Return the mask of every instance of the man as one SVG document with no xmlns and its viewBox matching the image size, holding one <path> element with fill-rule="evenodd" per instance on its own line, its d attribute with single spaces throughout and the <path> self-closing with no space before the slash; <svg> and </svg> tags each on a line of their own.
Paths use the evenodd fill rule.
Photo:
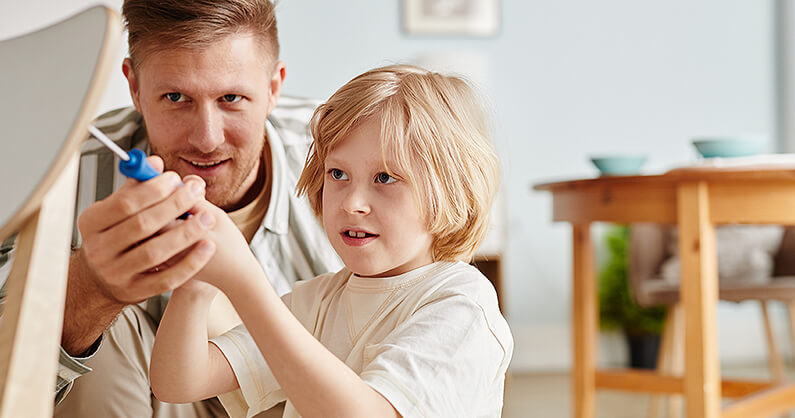
<svg viewBox="0 0 795 418">
<path fill-rule="evenodd" d="M 148 365 L 156 326 L 164 308 L 167 292 L 187 281 L 211 258 L 214 246 L 204 236 L 214 223 L 194 207 L 203 197 L 230 213 L 279 293 L 288 292 L 293 282 L 340 268 L 340 264 L 307 204 L 295 196 L 294 186 L 303 165 L 310 141 L 307 125 L 314 104 L 285 97 L 276 108 L 285 74 L 285 64 L 278 60 L 279 47 L 273 5 L 267 0 L 126 0 L 121 10 L 129 33 L 129 57 L 122 63 L 135 109 L 123 109 L 102 115 L 95 123 L 122 147 L 144 149 L 162 158 L 150 157 L 150 163 L 169 172 L 144 183 L 121 179 L 111 153 L 95 143 L 88 143 L 81 159 L 77 222 L 80 234 L 70 263 L 56 402 L 56 416 L 104 417 L 117 416 L 206 416 L 218 413 L 217 404 L 175 405 L 160 403 L 151 394 L 148 381 Z M 7 242 L 0 256 L 0 264 L 11 257 Z M 174 221 L 187 210 L 193 215 L 184 221 Z"/>
</svg>

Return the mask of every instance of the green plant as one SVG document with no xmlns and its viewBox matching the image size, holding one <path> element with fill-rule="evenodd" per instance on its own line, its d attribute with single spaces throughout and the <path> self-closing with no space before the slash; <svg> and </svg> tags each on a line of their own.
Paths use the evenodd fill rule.
<svg viewBox="0 0 795 418">
<path fill-rule="evenodd" d="M 629 226 L 617 225 L 611 227 L 605 235 L 605 241 L 608 251 L 608 258 L 606 263 L 599 273 L 599 306 L 600 324 L 603 329 L 622 329 L 626 334 L 637 335 L 648 334 L 657 335 L 661 334 L 665 313 L 665 307 L 659 307 L 646 308 L 638 306 L 634 301 L 630 292 L 628 277 L 628 269 L 627 248 L 629 240 Z"/>
</svg>

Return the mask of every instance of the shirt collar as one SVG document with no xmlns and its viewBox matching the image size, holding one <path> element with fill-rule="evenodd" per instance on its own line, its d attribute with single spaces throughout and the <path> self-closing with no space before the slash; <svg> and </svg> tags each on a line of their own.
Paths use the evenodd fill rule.
<svg viewBox="0 0 795 418">
<path fill-rule="evenodd" d="M 286 166 L 286 159 L 283 140 L 270 121 L 266 121 L 266 129 L 268 140 L 271 150 L 271 166 L 272 179 L 271 194 L 268 209 L 263 220 L 263 226 L 270 231 L 277 234 L 286 234 L 288 231 L 290 190 L 287 183 Z"/>
</svg>

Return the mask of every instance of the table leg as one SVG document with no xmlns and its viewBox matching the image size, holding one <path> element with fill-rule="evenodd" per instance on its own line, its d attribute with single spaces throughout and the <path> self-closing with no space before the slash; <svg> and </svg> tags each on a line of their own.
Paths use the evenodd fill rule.
<svg viewBox="0 0 795 418">
<path fill-rule="evenodd" d="M 573 224 L 573 267 L 572 334 L 573 354 L 572 381 L 573 397 L 573 415 L 577 418 L 593 418 L 595 410 L 595 367 L 598 343 L 597 336 L 598 321 L 597 316 L 597 303 L 595 287 L 594 250 L 590 232 L 590 224 Z"/>
<path fill-rule="evenodd" d="M 679 247 L 682 271 L 681 292 L 686 320 L 685 335 L 685 362 L 684 385 L 687 417 L 717 418 L 721 414 L 721 400 L 720 371 L 718 354 L 716 320 L 718 288 L 715 231 L 710 218 L 708 188 L 705 182 L 683 184 L 679 187 L 678 196 Z"/>
</svg>

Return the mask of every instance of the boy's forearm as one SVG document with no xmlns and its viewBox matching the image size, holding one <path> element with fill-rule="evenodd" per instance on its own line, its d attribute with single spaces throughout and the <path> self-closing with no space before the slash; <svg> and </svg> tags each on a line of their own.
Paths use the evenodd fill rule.
<svg viewBox="0 0 795 418">
<path fill-rule="evenodd" d="M 171 298 L 157 332 L 150 367 L 150 377 L 153 393 L 162 401 L 179 403 L 199 400 L 203 393 L 203 383 L 210 379 L 207 373 L 209 369 L 208 341 L 206 324 L 208 306 L 212 299 L 205 296 L 184 293 L 177 289 Z"/>
<path fill-rule="evenodd" d="M 297 410 L 305 417 L 324 416 L 399 416 L 391 404 L 377 392 L 367 385 L 345 364 L 314 338 L 292 314 L 266 280 L 242 280 L 227 284 L 223 289 L 234 305 L 280 385 Z"/>
</svg>

